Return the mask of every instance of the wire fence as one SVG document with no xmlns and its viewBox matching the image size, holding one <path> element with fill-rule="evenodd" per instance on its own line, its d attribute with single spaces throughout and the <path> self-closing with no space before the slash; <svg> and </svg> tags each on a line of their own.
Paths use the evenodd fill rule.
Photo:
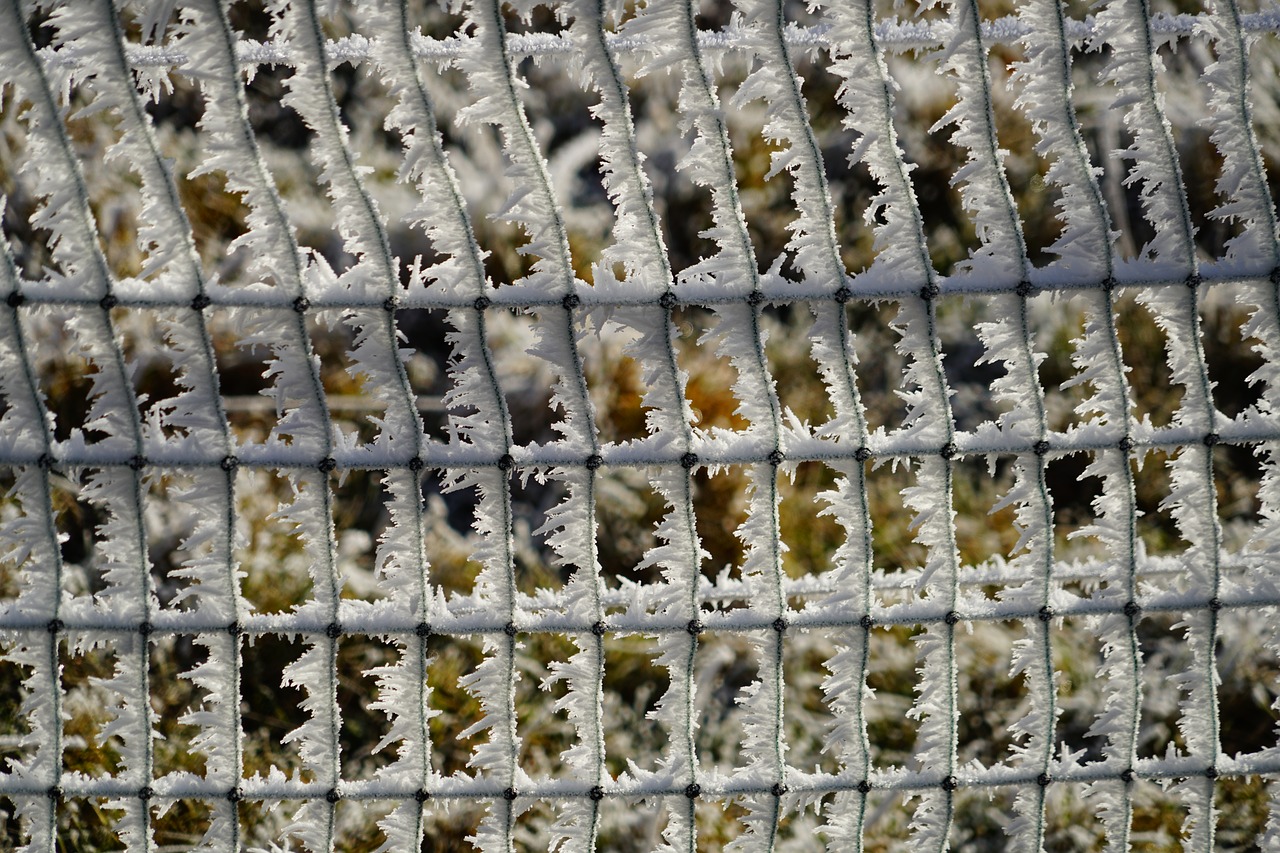
<svg viewBox="0 0 1280 853">
<path fill-rule="evenodd" d="M 1274 729 L 1280 600 L 1276 395 L 1280 390 L 1280 239 L 1266 161 L 1280 155 L 1274 106 L 1277 13 L 1217 0 L 1195 15 L 1114 0 L 1081 18 L 1059 0 L 988 9 L 972 0 L 923 5 L 898 19 L 864 0 L 798 5 L 758 0 L 701 9 L 686 0 L 652 0 L 637 8 L 570 0 L 549 6 L 476 0 L 442 10 L 397 3 L 76 2 L 49 7 L 0 2 L 0 122 L 5 236 L 0 265 L 0 544 L 4 839 L 20 849 L 299 849 L 616 849 L 1018 849 L 1280 849 L 1280 760 Z"/>
</svg>

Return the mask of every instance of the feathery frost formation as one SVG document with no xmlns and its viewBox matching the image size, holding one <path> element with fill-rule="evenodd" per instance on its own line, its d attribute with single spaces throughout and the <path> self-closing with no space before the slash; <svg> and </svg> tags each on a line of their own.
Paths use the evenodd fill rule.
<svg viewBox="0 0 1280 853">
<path fill-rule="evenodd" d="M 1280 228 L 1267 173 L 1280 16 L 1214 0 L 1198 15 L 1164 15 L 1144 0 L 1099 0 L 1088 19 L 1072 20 L 1061 0 L 1024 0 L 1004 18 L 974 0 L 920 3 L 909 19 L 881 19 L 870 0 L 739 0 L 712 8 L 687 0 L 451 0 L 447 3 L 194 0 L 0 2 L 4 238 L 0 247 L 0 670 L 21 696 L 4 707 L 0 801 L 17 816 L 19 849 L 44 853 L 93 842 L 152 852 L 179 842 L 200 851 L 416 849 L 467 839 L 477 850 L 858 851 L 894 843 L 943 852 L 1003 823 L 1009 849 L 1135 848 L 1158 803 L 1171 815 L 1153 836 L 1202 852 L 1236 842 L 1244 810 L 1257 817 L 1248 842 L 1280 851 L 1280 728 L 1250 742 L 1226 722 L 1280 654 Z M 1154 360 L 1168 387 L 1147 387 L 1132 368 Z M 1244 354 L 1216 365 L 1227 324 Z M 974 712 L 1001 690 L 1014 699 Z"/>
</svg>

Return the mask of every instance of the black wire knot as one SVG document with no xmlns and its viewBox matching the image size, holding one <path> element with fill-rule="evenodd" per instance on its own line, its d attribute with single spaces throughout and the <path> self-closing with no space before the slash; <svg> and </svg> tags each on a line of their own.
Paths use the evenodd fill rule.
<svg viewBox="0 0 1280 853">
<path fill-rule="evenodd" d="M 941 786 L 944 791 L 950 792 L 954 791 L 959 787 L 958 782 L 955 776 L 950 775 L 941 780 Z"/>
<path fill-rule="evenodd" d="M 865 630 L 869 631 L 873 627 L 874 621 L 870 614 L 864 614 L 859 621 L 860 626 Z"/>
<path fill-rule="evenodd" d="M 232 803 L 240 802 L 243 798 L 243 793 L 240 788 L 236 787 L 229 790 L 225 796 L 228 801 Z"/>
<path fill-rule="evenodd" d="M 1041 439 L 1036 442 L 1033 446 L 1033 452 L 1038 456 L 1042 457 L 1046 455 L 1051 448 L 1050 444 L 1047 440 Z"/>
<path fill-rule="evenodd" d="M 697 636 L 705 630 L 705 627 L 701 621 L 696 619 L 694 619 L 689 621 L 686 627 L 686 631 L 693 636 Z"/>
<path fill-rule="evenodd" d="M 1120 773 L 1120 778 L 1125 784 L 1129 784 L 1133 782 L 1135 778 L 1135 773 L 1132 768 L 1128 768 Z"/>
<path fill-rule="evenodd" d="M 696 799 L 701 795 L 701 786 L 696 783 L 691 783 L 685 787 L 684 795 L 691 800 Z"/>
<path fill-rule="evenodd" d="M 1222 607 L 1222 601 L 1217 597 L 1213 597 L 1208 602 L 1208 607 L 1211 612 L 1219 612 Z"/>
<path fill-rule="evenodd" d="M 678 299 L 673 292 L 667 291 L 660 296 L 658 302 L 659 306 L 668 311 L 673 310 L 678 304 Z"/>
<path fill-rule="evenodd" d="M 425 788 L 421 788 L 414 792 L 414 800 L 420 804 L 425 802 L 430 798 L 430 794 Z"/>
<path fill-rule="evenodd" d="M 331 622 L 326 628 L 325 632 L 327 637 L 331 639 L 337 639 L 342 636 L 343 630 L 341 625 L 337 622 Z"/>
<path fill-rule="evenodd" d="M 1035 292 L 1035 288 L 1030 281 L 1024 280 L 1019 282 L 1015 289 L 1015 293 L 1020 297 L 1025 298 L 1030 297 Z"/>
<path fill-rule="evenodd" d="M 501 470 L 505 472 L 512 470 L 515 464 L 513 457 L 508 453 L 504 453 L 497 461 L 497 467 Z"/>
<path fill-rule="evenodd" d="M 1053 780 L 1047 773 L 1040 773 L 1036 780 L 1037 783 L 1041 788 L 1049 786 Z"/>
<path fill-rule="evenodd" d="M 872 786 L 869 781 L 864 779 L 857 784 L 857 789 L 861 794 L 866 795 L 872 790 Z"/>
<path fill-rule="evenodd" d="M 418 638 L 426 638 L 430 636 L 432 632 L 429 623 L 422 621 L 415 626 L 415 633 Z"/>
<path fill-rule="evenodd" d="M 1126 453 L 1130 452 L 1134 446 L 1133 438 L 1126 436 L 1121 438 L 1117 445 L 1118 449 Z"/>
<path fill-rule="evenodd" d="M 577 294 L 571 293 L 564 296 L 561 301 L 562 307 L 566 310 L 573 310 L 580 306 L 581 300 Z"/>
<path fill-rule="evenodd" d="M 518 795 L 517 791 L 512 787 L 509 787 L 504 790 L 503 795 L 504 799 L 510 802 L 515 800 Z"/>
<path fill-rule="evenodd" d="M 46 630 L 51 634 L 57 634 L 63 631 L 65 624 L 61 619 L 55 618 L 49 620 L 46 626 Z"/>
<path fill-rule="evenodd" d="M 588 793 L 590 799 L 595 802 L 601 801 L 604 797 L 604 790 L 598 785 L 591 788 Z"/>
<path fill-rule="evenodd" d="M 1142 609 L 1136 601 L 1130 600 L 1123 605 L 1123 612 L 1125 616 L 1131 619 L 1138 615 Z"/>
<path fill-rule="evenodd" d="M 337 467 L 337 461 L 332 457 L 326 457 L 317 464 L 318 470 L 326 474 L 334 471 Z"/>
<path fill-rule="evenodd" d="M 686 452 L 681 456 L 680 461 L 681 466 L 687 470 L 689 470 L 697 466 L 699 461 L 697 454 L 690 452 Z"/>
<path fill-rule="evenodd" d="M 936 284 L 932 283 L 921 287 L 919 293 L 920 298 L 926 302 L 930 302 L 940 295 L 940 289 Z"/>
<path fill-rule="evenodd" d="M 221 469 L 226 472 L 231 472 L 238 468 L 240 463 L 237 456 L 232 455 L 226 455 L 220 462 Z"/>
<path fill-rule="evenodd" d="M 338 802 L 342 796 L 337 788 L 331 788 L 325 795 L 326 801 L 332 804 Z"/>
<path fill-rule="evenodd" d="M 1043 622 L 1048 622 L 1054 617 L 1054 611 L 1051 606 L 1045 605 L 1040 608 L 1038 612 L 1038 618 Z"/>
<path fill-rule="evenodd" d="M 299 296 L 292 302 L 292 307 L 294 311 L 300 314 L 304 313 L 309 309 L 311 304 L 309 299 L 304 296 Z"/>
<path fill-rule="evenodd" d="M 481 295 L 477 297 L 473 302 L 473 306 L 476 311 L 482 312 L 489 308 L 492 303 L 489 297 Z"/>
<path fill-rule="evenodd" d="M 846 286 L 843 285 L 835 291 L 833 296 L 836 302 L 843 305 L 852 299 L 852 291 Z"/>
<path fill-rule="evenodd" d="M 197 312 L 201 312 L 208 308 L 212 303 L 210 297 L 205 294 L 201 293 L 192 298 L 191 303 L 191 309 Z"/>
<path fill-rule="evenodd" d="M 146 802 L 150 800 L 154 795 L 154 791 L 152 787 L 148 786 L 143 786 L 138 792 L 137 796 L 141 801 Z"/>
<path fill-rule="evenodd" d="M 399 306 L 399 298 L 393 295 L 387 297 L 383 302 L 382 306 L 386 312 L 394 312 Z"/>
<path fill-rule="evenodd" d="M 416 473 L 421 471 L 425 466 L 424 460 L 418 456 L 413 456 L 408 463 L 408 469 L 412 472 Z"/>
<path fill-rule="evenodd" d="M 753 308 L 758 306 L 763 303 L 765 297 L 762 291 L 757 289 L 752 291 L 747 298 L 747 304 Z"/>
<path fill-rule="evenodd" d="M 1205 446 L 1211 448 L 1218 444 L 1220 440 L 1219 434 L 1215 432 L 1210 432 L 1205 435 L 1202 440 Z"/>
<path fill-rule="evenodd" d="M 588 470 L 593 471 L 598 470 L 603 464 L 603 457 L 598 454 L 592 454 L 585 460 L 585 466 Z"/>
<path fill-rule="evenodd" d="M 788 793 L 788 788 L 785 784 L 779 783 L 774 783 L 770 790 L 771 795 L 775 797 L 780 797 Z"/>
<path fill-rule="evenodd" d="M 860 462 L 865 462 L 872 456 L 872 452 L 866 446 L 861 446 L 854 451 L 854 458 Z"/>
<path fill-rule="evenodd" d="M 100 307 L 104 310 L 109 310 L 115 308 L 119 303 L 118 298 L 113 294 L 107 294 L 102 297 L 99 302 Z"/>
<path fill-rule="evenodd" d="M 788 627 L 788 621 L 783 617 L 779 615 L 772 623 L 772 628 L 778 633 L 784 633 Z"/>
<path fill-rule="evenodd" d="M 596 621 L 591 628 L 591 632 L 594 636 L 603 637 L 607 631 L 607 625 L 602 621 Z"/>
<path fill-rule="evenodd" d="M 770 464 L 776 467 L 782 463 L 785 459 L 785 454 L 779 449 L 775 449 L 769 453 L 767 460 Z"/>
<path fill-rule="evenodd" d="M 959 453 L 958 449 L 954 442 L 949 442 L 940 449 L 939 454 L 944 460 L 951 460 Z"/>
<path fill-rule="evenodd" d="M 507 622 L 503 629 L 504 633 L 509 637 L 516 637 L 518 630 L 514 622 Z"/>
<path fill-rule="evenodd" d="M 146 637 L 150 636 L 154 630 L 153 624 L 149 621 L 144 621 L 138 625 L 138 632 L 141 636 Z"/>
<path fill-rule="evenodd" d="M 18 291 L 13 291 L 6 295 L 6 302 L 9 307 L 15 309 L 21 306 L 26 300 L 26 298 L 24 294 Z"/>
<path fill-rule="evenodd" d="M 959 615 L 954 611 L 949 611 L 944 615 L 944 620 L 947 625 L 952 626 L 958 624 L 961 620 Z"/>
</svg>

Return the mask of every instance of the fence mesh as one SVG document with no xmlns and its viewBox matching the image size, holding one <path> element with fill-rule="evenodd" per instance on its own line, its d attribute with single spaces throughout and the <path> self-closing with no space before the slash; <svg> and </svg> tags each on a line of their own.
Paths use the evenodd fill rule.
<svg viewBox="0 0 1280 853">
<path fill-rule="evenodd" d="M 739 849 L 1280 849 L 1280 760 L 1276 740 L 1280 379 L 1280 239 L 1267 164 L 1280 154 L 1275 108 L 1278 13 L 1217 0 L 1192 13 L 1139 0 L 911 3 L 746 1 L 700 7 L 686 0 L 454 3 L 185 2 L 33 4 L 0 2 L 0 298 L 0 729 L 0 827 L 8 847 L 58 849 Z"/>
</svg>

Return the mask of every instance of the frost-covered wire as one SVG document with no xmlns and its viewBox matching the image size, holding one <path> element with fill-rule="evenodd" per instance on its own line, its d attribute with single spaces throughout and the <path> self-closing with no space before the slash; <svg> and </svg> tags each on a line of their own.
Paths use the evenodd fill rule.
<svg viewBox="0 0 1280 853">
<path fill-rule="evenodd" d="M 1225 755 L 1218 687 L 1228 619 L 1275 615 L 1280 453 L 1280 236 L 1252 101 L 1260 97 L 1250 47 L 1280 28 L 1280 18 L 1218 0 L 1201 15 L 1156 15 L 1144 0 L 1111 0 L 1078 21 L 1056 0 L 1028 0 L 1014 16 L 987 20 L 975 0 L 957 0 L 912 21 L 878 18 L 872 2 L 815 3 L 806 27 L 779 0 L 740 0 L 727 27 L 701 30 L 692 0 L 610 3 L 461 1 L 430 21 L 462 22 L 451 36 L 422 25 L 410 3 L 275 0 L 262 43 L 237 30 L 235 4 L 216 0 L 128 5 L 97 1 L 0 8 L 0 74 L 23 155 L 5 224 L 27 218 L 0 249 L 0 460 L 12 486 L 0 510 L 0 547 L 18 593 L 0 603 L 4 663 L 21 670 L 21 753 L 0 774 L 0 794 L 14 801 L 26 850 L 57 850 L 67 800 L 105 798 L 110 829 L 128 849 L 154 850 L 166 807 L 198 799 L 209 814 L 198 849 L 236 851 L 249 844 L 246 806 L 281 807 L 276 843 L 331 852 L 366 818 L 388 850 L 419 849 L 454 810 L 484 809 L 471 839 L 482 850 L 606 848 L 637 800 L 660 809 L 661 850 L 705 848 L 717 808 L 737 850 L 788 850 L 814 825 L 831 851 L 875 844 L 877 803 L 910 799 L 911 844 L 946 851 L 974 791 L 1007 794 L 1011 847 L 1049 850 L 1060 783 L 1082 786 L 1113 850 L 1134 845 L 1140 781 L 1166 783 L 1186 808 L 1185 844 L 1211 850 L 1224 780 L 1280 774 L 1276 748 Z M 1186 40 L 1214 54 L 1201 76 L 1208 141 L 1221 157 L 1215 216 L 1232 229 L 1219 258 L 1200 244 L 1157 46 Z M 1007 755 L 987 765 L 964 761 L 961 668 L 970 634 L 997 626 L 1020 634 L 1004 661 L 1026 688 Z M 301 643 L 281 680 L 301 692 L 292 766 L 248 767 L 245 650 L 271 636 Z M 1124 259 L 1076 95 L 1099 84 L 1126 125 L 1129 184 L 1155 238 Z M 1241 332 L 1260 356 L 1260 402 L 1233 417 L 1217 409 L 1204 342 L 1207 310 L 1238 294 L 1252 311 Z M 1181 396 L 1167 425 L 1139 417 L 1122 350 L 1121 294 L 1132 294 L 1168 338 L 1164 360 Z M 876 641 L 914 633 L 914 755 L 886 764 L 872 721 Z M 1098 635 L 1102 696 L 1091 710 L 1100 759 L 1059 747 L 1061 632 L 1082 623 Z M 1144 621 L 1172 619 L 1188 654 L 1175 675 L 1180 749 L 1144 755 Z M 960 490 L 980 457 L 1011 472 L 1004 497 L 1017 529 L 1009 555 L 972 566 L 961 548 Z M 64 657 L 101 652 L 110 660 L 99 745 L 120 757 L 109 773 L 72 770 Z M 615 755 L 610 681 L 614 642 L 666 673 L 652 703 L 656 753 Z M 351 779 L 339 652 L 366 641 L 387 647 L 367 703 L 393 756 Z M 300 605 L 256 613 L 245 593 L 246 527 L 279 521 L 307 590 Z M 204 656 L 181 676 L 196 695 L 183 718 L 199 770 L 160 770 L 154 664 L 188 642 Z M 912 155 L 947 130 L 969 254 L 946 270 Z M 539 63 L 563 70 L 564 93 L 588 100 L 578 132 L 597 135 L 599 186 L 561 170 L 560 123 L 544 121 Z M 1242 549 L 1219 518 L 1217 445 L 1250 449 L 1260 458 L 1259 517 Z M 811 361 L 830 411 L 812 424 L 790 411 L 770 339 L 804 311 Z M 430 432 L 419 412 L 402 321 L 432 314 L 442 319 L 442 428 Z M 1049 489 L 1051 465 L 1072 456 L 1101 484 L 1091 523 L 1074 532 L 1093 556 L 1069 562 Z M 977 313 L 975 351 L 999 373 L 984 393 L 991 415 L 963 427 L 948 324 L 966 303 Z M 1154 558 L 1142 545 L 1136 465 L 1156 450 L 1170 455 L 1167 508 L 1186 549 Z M 603 338 L 636 363 L 639 434 L 610 441 L 593 363 Z M 234 426 L 219 389 L 231 350 L 258 351 L 277 416 L 262 429 Z M 438 647 L 479 649 L 456 683 L 475 710 L 459 770 L 444 770 Z M 604 564 L 609 491 L 634 478 L 654 491 L 635 567 Z M 251 111 L 247 79 L 274 65 L 307 138 L 296 162 L 277 151 Z M 901 464 L 912 479 L 899 493 L 925 558 L 918 570 L 889 564 L 879 543 L 878 479 Z M 383 490 L 369 572 L 345 561 L 339 488 L 363 471 Z M 786 244 L 771 252 L 758 238 L 750 145 L 734 144 L 740 124 L 761 135 L 771 158 L 765 181 L 788 181 Z M 711 477 L 728 474 L 740 485 L 739 562 L 711 580 L 706 532 Z M 830 516 L 841 537 L 820 575 L 787 575 L 784 510 Z M 211 265 L 189 190 L 208 176 L 224 184 L 245 229 Z M 86 417 L 67 426 L 47 374 L 50 322 L 66 317 L 65 359 L 85 363 Z M 727 363 L 736 428 L 699 425 L 687 354 Z M 545 381 L 552 440 L 524 440 L 503 368 L 510 354 Z M 916 129 L 891 69 L 920 61 L 954 97 L 933 129 Z M 1043 374 L 1045 303 L 1072 298 L 1084 321 L 1067 335 L 1074 376 L 1052 389 Z M 895 310 L 896 387 L 868 389 L 858 334 L 881 309 Z M 346 340 L 347 378 L 360 386 L 369 428 L 340 429 L 324 392 L 335 380 L 323 325 Z M 98 144 L 133 195 L 130 270 L 85 152 Z M 1040 254 L 1027 235 L 1012 175 L 1041 170 L 1061 229 Z M 175 138 L 157 109 L 177 86 L 197 91 L 202 108 L 187 176 L 171 160 Z M 83 566 L 62 542 L 70 491 L 98 517 Z M 447 532 L 475 568 L 464 589 L 446 590 L 434 541 Z M 682 188 L 708 215 L 702 245 L 680 233 L 689 219 L 656 195 L 662 182 Z M 839 156 L 871 178 L 863 222 L 846 222 Z M 783 505 L 784 477 L 808 465 L 825 470 L 815 507 Z M 800 727 L 825 714 L 826 766 L 795 766 Z M 586 258 L 572 207 L 598 189 L 599 254 Z M 737 696 L 698 671 L 727 649 L 742 649 Z M 826 661 L 809 701 L 795 701 L 794 649 Z M 1001 149 L 1010 110 L 1028 121 L 1038 162 Z M 902 397 L 902 419 L 876 426 L 863 398 L 885 389 Z M 282 483 L 283 505 L 253 516 L 264 497 L 236 488 L 270 473 Z M 676 144 L 648 160 L 667 94 L 674 100 Z M 142 399 L 136 367 L 170 371 L 159 400 Z M 514 234 L 520 269 L 504 278 L 489 251 Z M 355 93 L 375 106 L 344 103 L 333 71 L 355 64 Z M 1013 51 L 1013 98 L 1002 100 L 993 61 Z M 494 206 L 469 194 L 478 170 L 493 165 Z M 1090 48 L 1109 52 L 1096 81 L 1074 68 Z M 541 539 L 553 584 L 528 570 L 533 537 Z M 1061 426 L 1063 390 L 1078 386 L 1073 424 Z M 287 162 L 316 183 L 299 204 Z M 521 707 L 527 679 L 558 695 Z M 846 269 L 851 244 L 871 244 L 864 269 Z M 680 268 L 675 240 L 704 249 Z M 1264 844 L 1280 837 L 1276 794 Z M 386 97 L 381 130 L 361 125 Z M 562 740 L 544 755 L 544 723 Z M 443 529 L 469 514 L 469 536 Z"/>
</svg>

